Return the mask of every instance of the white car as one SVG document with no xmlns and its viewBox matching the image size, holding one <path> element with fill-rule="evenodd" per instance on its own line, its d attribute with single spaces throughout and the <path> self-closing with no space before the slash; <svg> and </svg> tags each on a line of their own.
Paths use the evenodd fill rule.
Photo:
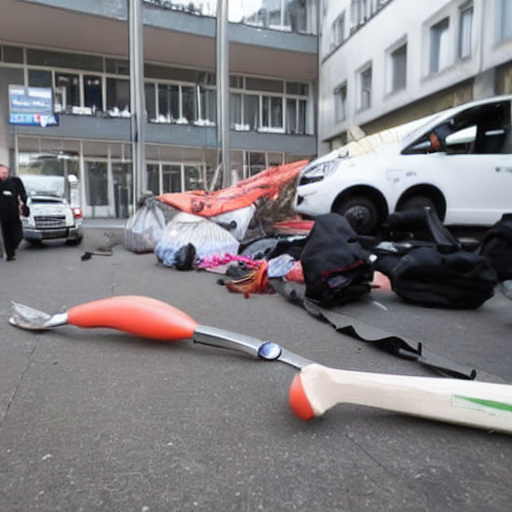
<svg viewBox="0 0 512 512">
<path fill-rule="evenodd" d="M 83 238 L 82 225 L 82 209 L 77 206 L 72 207 L 64 196 L 64 178 L 60 176 L 50 176 L 22 175 L 21 178 L 27 191 L 27 205 L 30 211 L 28 217 L 21 217 L 23 229 L 23 238 L 32 243 L 39 243 L 49 240 L 63 240 L 69 244 L 80 244 Z"/>
<path fill-rule="evenodd" d="M 467 103 L 419 120 L 352 142 L 333 152 L 309 163 L 299 174 L 294 204 L 296 212 L 306 217 L 313 217 L 330 212 L 335 212 L 345 216 L 359 234 L 371 234 L 391 212 L 416 207 L 431 206 L 446 226 L 489 226 L 498 221 L 503 213 L 512 212 L 512 137 L 511 112 L 512 94 Z"/>
</svg>

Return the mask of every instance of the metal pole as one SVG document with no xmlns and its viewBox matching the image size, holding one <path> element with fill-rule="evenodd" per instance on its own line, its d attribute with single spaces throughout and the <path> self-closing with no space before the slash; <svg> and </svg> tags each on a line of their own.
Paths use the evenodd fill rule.
<svg viewBox="0 0 512 512">
<path fill-rule="evenodd" d="M 143 34 L 142 0 L 128 0 L 129 4 L 128 12 L 129 40 L 130 84 L 131 141 L 132 147 L 133 182 L 133 208 L 136 209 L 137 201 L 147 188 L 147 178 L 145 168 L 145 108 L 144 85 Z"/>
<path fill-rule="evenodd" d="M 228 31 L 228 0 L 218 0 L 217 5 L 217 11 L 216 58 L 217 94 L 217 136 L 221 157 L 220 161 L 222 172 L 222 187 L 225 188 L 231 185 L 230 135 L 229 130 L 229 54 Z"/>
</svg>

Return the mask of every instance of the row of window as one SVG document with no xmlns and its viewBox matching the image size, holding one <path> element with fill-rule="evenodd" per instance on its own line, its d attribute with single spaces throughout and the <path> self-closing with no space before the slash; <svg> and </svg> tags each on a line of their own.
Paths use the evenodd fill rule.
<svg viewBox="0 0 512 512">
<path fill-rule="evenodd" d="M 331 26 L 331 50 L 333 50 L 342 44 L 345 40 L 379 12 L 384 6 L 393 0 L 352 0 L 349 13 L 349 21 L 344 10 L 336 19 Z"/>
<path fill-rule="evenodd" d="M 428 32 L 429 42 L 429 57 L 427 74 L 435 74 L 450 65 L 456 60 L 462 60 L 471 57 L 474 18 L 472 2 L 467 2 L 459 8 L 457 19 L 444 18 L 430 27 Z M 387 50 L 385 57 L 386 61 L 386 77 L 385 94 L 395 93 L 406 88 L 407 82 L 407 65 L 408 49 L 406 40 L 400 40 Z M 360 111 L 370 108 L 372 104 L 372 68 L 371 63 L 358 70 L 355 77 L 356 97 L 356 109 Z M 347 80 L 334 89 L 334 119 L 336 123 L 342 122 L 347 119 Z M 455 53 L 452 46 L 453 34 L 452 26 L 457 27 L 457 47 Z"/>
<path fill-rule="evenodd" d="M 305 33 L 308 28 L 308 13 L 305 0 L 263 0 L 255 2 L 254 0 L 229 0 L 228 5 L 228 18 L 230 22 L 239 23 L 278 30 Z M 193 1 L 175 0 L 144 0 L 145 3 L 198 15 L 211 16 L 215 17 L 217 13 L 217 0 L 197 0 Z"/>
<path fill-rule="evenodd" d="M 56 113 L 99 115 L 121 117 L 130 115 L 130 94 L 129 69 L 127 61 L 96 57 L 28 49 L 24 58 L 24 49 L 10 46 L 0 46 L 1 61 L 10 64 L 21 64 L 25 66 L 28 86 L 52 88 L 54 95 L 54 108 Z M 232 75 L 230 79 L 230 110 L 231 128 L 237 130 L 300 134 L 308 134 L 308 104 L 309 86 L 305 83 Z M 145 100 L 148 121 L 162 123 L 193 124 L 201 126 L 215 126 L 217 118 L 216 83 L 215 73 L 159 66 L 149 64 L 145 66 Z"/>
</svg>

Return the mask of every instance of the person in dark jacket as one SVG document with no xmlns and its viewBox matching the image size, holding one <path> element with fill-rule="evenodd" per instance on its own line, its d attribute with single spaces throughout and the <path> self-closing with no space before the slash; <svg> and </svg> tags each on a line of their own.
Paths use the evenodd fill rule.
<svg viewBox="0 0 512 512">
<path fill-rule="evenodd" d="M 15 252 L 22 239 L 22 226 L 20 218 L 20 209 L 25 205 L 27 198 L 25 189 L 21 180 L 16 177 L 9 177 L 9 170 L 7 166 L 0 164 L 0 221 L 5 253 L 7 261 L 13 261 L 15 258 Z"/>
</svg>

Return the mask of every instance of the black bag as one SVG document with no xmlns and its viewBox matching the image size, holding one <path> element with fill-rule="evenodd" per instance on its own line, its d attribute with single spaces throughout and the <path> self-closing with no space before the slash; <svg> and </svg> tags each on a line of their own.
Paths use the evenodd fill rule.
<svg viewBox="0 0 512 512">
<path fill-rule="evenodd" d="M 463 250 L 457 240 L 443 227 L 435 213 L 428 208 L 424 210 L 411 210 L 392 215 L 385 227 L 392 227 L 391 232 L 402 234 L 399 241 L 388 241 L 379 243 L 374 249 L 377 259 L 374 267 L 389 278 L 394 292 L 406 301 L 432 307 L 440 307 L 456 309 L 474 309 L 493 296 L 497 280 L 497 274 L 486 256 Z M 415 232 L 428 233 L 427 240 L 417 240 L 414 236 Z M 403 238 L 403 232 L 413 236 L 409 238 Z"/>
<path fill-rule="evenodd" d="M 496 271 L 498 280 L 503 281 L 512 279 L 512 213 L 502 215 L 501 219 L 485 233 L 481 244 L 477 251 L 480 254 L 487 257 Z"/>
<path fill-rule="evenodd" d="M 331 213 L 317 217 L 300 256 L 305 284 L 305 297 L 327 307 L 331 307 L 335 305 L 354 300 L 369 292 L 371 288 L 370 284 L 373 277 L 373 267 L 369 260 L 369 254 L 361 245 L 354 230 L 346 219 L 338 214 Z"/>
<path fill-rule="evenodd" d="M 176 259 L 175 266 L 177 270 L 189 270 L 193 269 L 194 264 L 196 255 L 196 249 L 194 245 L 190 243 L 183 246 L 177 251 L 176 255 Z"/>
</svg>

